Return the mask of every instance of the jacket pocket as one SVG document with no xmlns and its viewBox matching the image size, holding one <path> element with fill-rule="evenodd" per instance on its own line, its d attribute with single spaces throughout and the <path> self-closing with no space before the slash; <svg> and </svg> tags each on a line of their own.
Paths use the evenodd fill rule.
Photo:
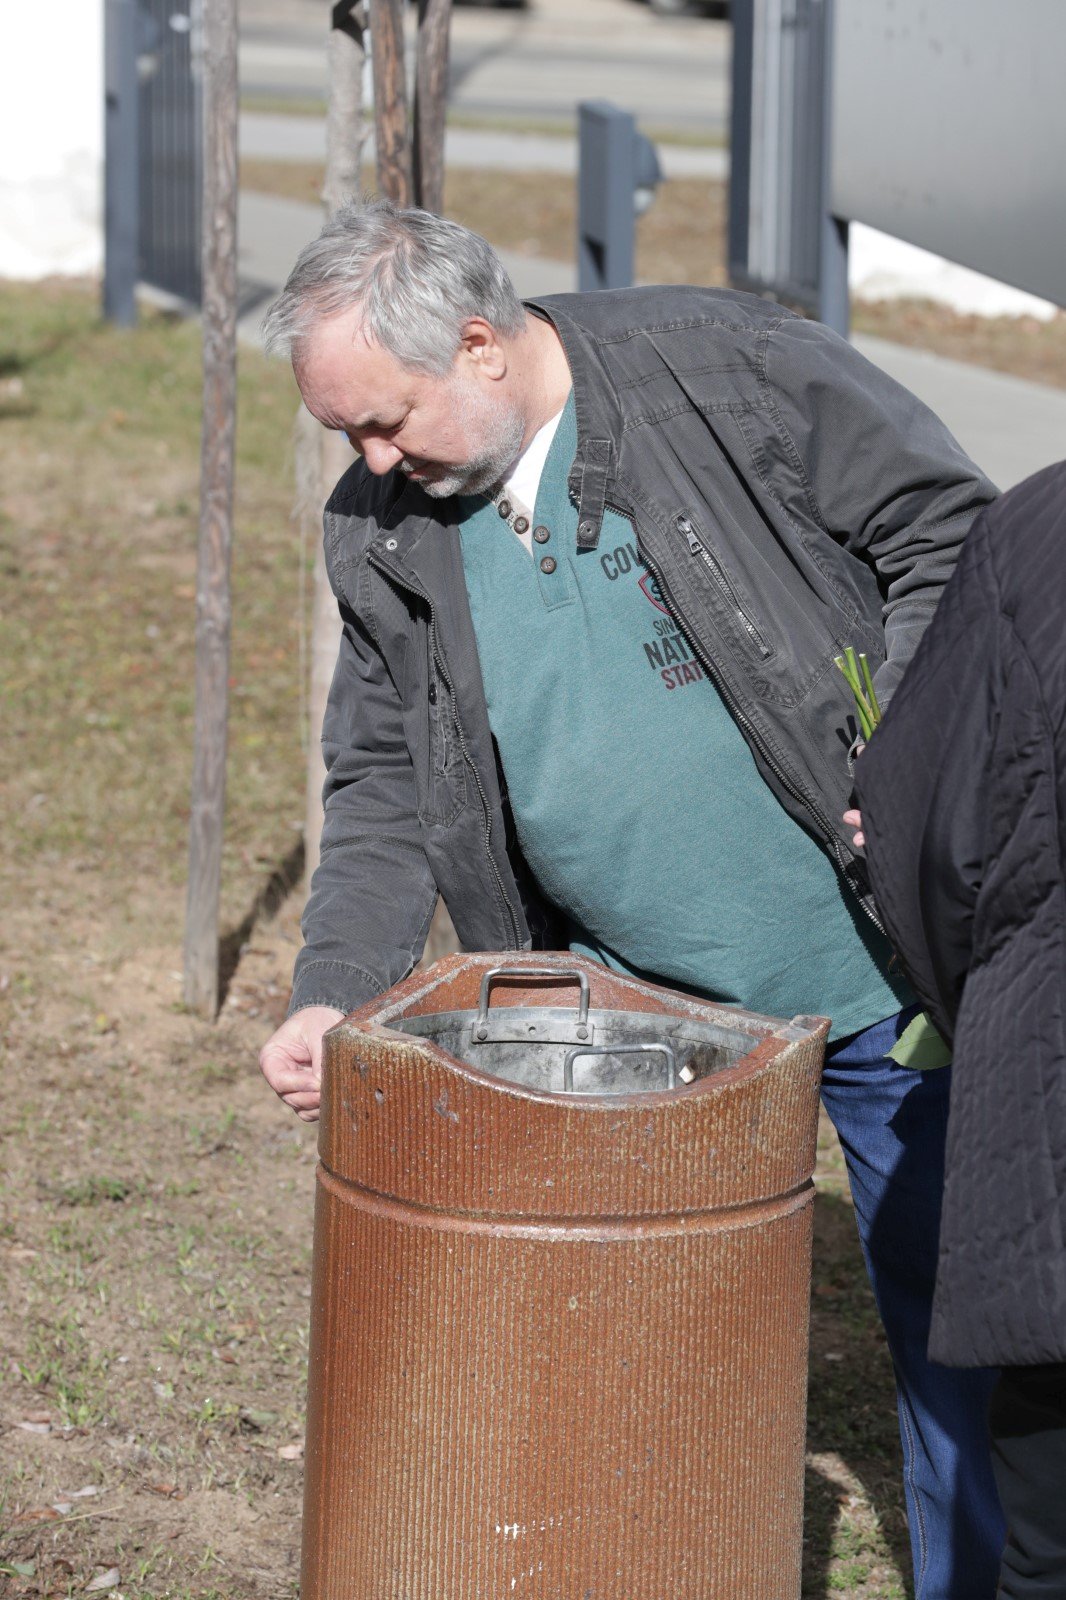
<svg viewBox="0 0 1066 1600">
<path fill-rule="evenodd" d="M 430 646 L 426 661 L 426 675 L 422 692 L 424 741 L 421 760 L 415 765 L 419 775 L 419 815 L 423 821 L 446 825 L 453 821 L 466 800 L 466 775 L 459 737 L 454 697 L 446 675 L 441 671 Z"/>
<path fill-rule="evenodd" d="M 712 586 L 712 591 L 716 601 L 715 609 L 723 615 L 727 626 L 752 652 L 759 661 L 769 661 L 775 652 L 766 632 L 753 617 L 751 604 L 741 598 L 736 586 L 706 542 L 693 519 L 686 513 L 679 513 L 675 519 L 675 526 L 686 542 L 690 556 Z"/>
</svg>

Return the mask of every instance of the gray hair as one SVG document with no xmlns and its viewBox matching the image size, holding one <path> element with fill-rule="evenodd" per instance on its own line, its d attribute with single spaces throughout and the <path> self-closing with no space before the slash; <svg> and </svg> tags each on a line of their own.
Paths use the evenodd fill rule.
<svg viewBox="0 0 1066 1600">
<path fill-rule="evenodd" d="M 513 336 L 523 329 L 525 312 L 499 257 L 482 237 L 455 223 L 428 212 L 379 200 L 343 205 L 325 225 L 317 238 L 302 250 L 282 292 L 265 313 L 261 331 L 266 352 L 298 356 L 300 346 L 319 321 L 339 312 L 360 309 L 366 334 L 408 368 L 441 376 L 449 371 L 460 346 L 463 325 L 471 316 L 481 317 L 499 333 Z"/>
</svg>

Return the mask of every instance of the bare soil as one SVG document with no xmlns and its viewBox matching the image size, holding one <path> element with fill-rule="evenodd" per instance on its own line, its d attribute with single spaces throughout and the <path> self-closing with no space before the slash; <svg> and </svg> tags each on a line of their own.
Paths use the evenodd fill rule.
<svg viewBox="0 0 1066 1600">
<path fill-rule="evenodd" d="M 242 353 L 228 806 L 222 918 L 225 999 L 218 1023 L 201 1022 L 182 1009 L 180 973 L 191 739 L 199 382 L 197 329 L 155 314 L 130 334 L 99 326 L 93 293 L 66 284 L 0 288 L 0 537 L 3 729 L 0 972 L 0 1262 L 0 1595 L 118 1594 L 130 1600 L 280 1600 L 297 1594 L 315 1132 L 286 1113 L 260 1082 L 255 1053 L 284 1012 L 298 929 L 302 794 L 300 588 L 309 558 L 289 520 L 294 393 L 287 371 Z M 836 1149 L 827 1133 L 818 1185 L 805 1595 L 900 1600 L 907 1563 L 890 1369 L 867 1289 Z"/>
</svg>

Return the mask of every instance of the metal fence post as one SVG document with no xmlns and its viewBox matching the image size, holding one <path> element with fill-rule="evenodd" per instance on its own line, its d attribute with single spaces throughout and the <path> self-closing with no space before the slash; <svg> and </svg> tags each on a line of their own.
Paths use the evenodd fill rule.
<svg viewBox="0 0 1066 1600">
<path fill-rule="evenodd" d="M 734 279 L 746 272 L 749 259 L 749 231 L 751 188 L 754 14 L 753 0 L 732 0 L 733 40 L 730 121 L 730 173 L 728 195 L 728 234 L 727 261 L 730 278 Z"/>
<path fill-rule="evenodd" d="M 729 208 L 729 274 L 733 285 L 779 300 L 821 320 L 846 336 L 848 326 L 847 225 L 830 213 L 832 0 L 734 0 L 732 155 Z"/>
<path fill-rule="evenodd" d="M 850 321 L 850 300 L 848 282 L 848 222 L 837 218 L 831 211 L 832 195 L 831 172 L 832 150 L 833 57 L 835 0 L 824 0 L 824 43 L 822 93 L 821 230 L 819 244 L 818 319 L 844 337 L 848 337 Z"/>
<path fill-rule="evenodd" d="M 634 154 L 637 135 L 634 115 L 603 101 L 579 102 L 578 251 L 578 291 L 630 287 L 635 276 Z"/>
<path fill-rule="evenodd" d="M 136 0 L 105 0 L 105 250 L 103 296 L 104 318 L 122 327 L 134 326 L 137 320 L 136 291 L 139 269 L 139 94 L 137 67 L 139 22 Z"/>
</svg>

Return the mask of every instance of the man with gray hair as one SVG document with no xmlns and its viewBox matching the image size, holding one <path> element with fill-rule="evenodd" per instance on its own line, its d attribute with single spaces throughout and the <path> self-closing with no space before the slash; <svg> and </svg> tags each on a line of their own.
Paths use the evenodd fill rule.
<svg viewBox="0 0 1066 1600">
<path fill-rule="evenodd" d="M 932 414 L 829 331 L 758 298 L 716 289 L 667 287 L 520 301 L 486 241 L 449 221 L 382 203 L 340 211 L 303 253 L 264 325 L 269 348 L 288 350 L 306 406 L 325 426 L 345 432 L 359 456 L 326 505 L 324 548 L 344 627 L 323 733 L 327 775 L 321 861 L 306 910 L 290 1015 L 260 1055 L 267 1081 L 302 1118 L 316 1117 L 322 1034 L 344 1014 L 404 978 L 418 960 L 439 892 L 467 949 L 567 946 L 625 971 L 777 1016 L 817 1011 L 833 1018 L 822 1096 L 844 1146 L 863 1248 L 896 1368 L 908 1511 L 919 1600 L 992 1600 L 1004 1534 L 983 1421 L 993 1375 L 937 1369 L 926 1358 L 942 1181 L 949 1071 L 915 1073 L 895 1058 L 917 1006 L 892 962 L 843 813 L 850 803 L 851 696 L 832 659 L 848 643 L 868 652 L 882 703 L 890 698 L 931 616 L 973 517 L 996 493 Z"/>
</svg>

